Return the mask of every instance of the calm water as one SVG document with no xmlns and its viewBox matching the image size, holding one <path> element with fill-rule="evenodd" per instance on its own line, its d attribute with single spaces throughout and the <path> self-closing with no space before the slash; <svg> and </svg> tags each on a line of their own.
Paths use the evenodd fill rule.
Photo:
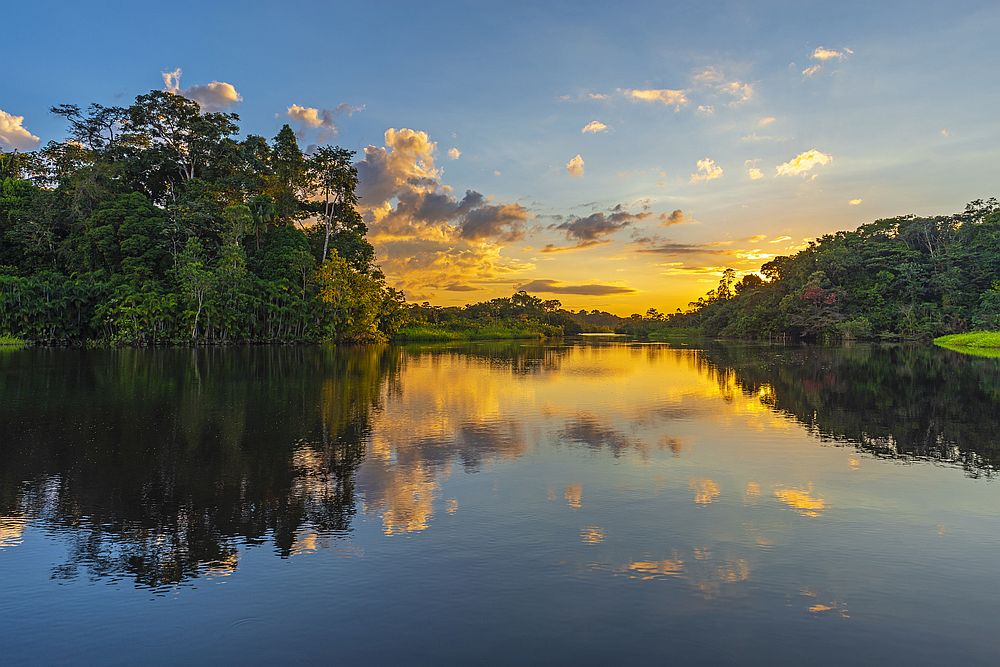
<svg viewBox="0 0 1000 667">
<path fill-rule="evenodd" d="M 567 345 L 485 344 L 460 347 L 113 351 L 32 350 L 0 352 L 0 636 L 4 663 L 254 662 L 591 664 L 636 663 L 984 664 L 1000 662 L 1000 434 L 1000 360 L 967 358 L 938 349 L 708 347 L 701 349 L 591 340 Z"/>
</svg>

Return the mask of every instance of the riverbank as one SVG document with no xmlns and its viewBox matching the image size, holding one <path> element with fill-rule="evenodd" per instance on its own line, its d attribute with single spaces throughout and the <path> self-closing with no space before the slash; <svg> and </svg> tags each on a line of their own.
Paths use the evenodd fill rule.
<svg viewBox="0 0 1000 667">
<path fill-rule="evenodd" d="M 555 327 L 526 325 L 522 327 L 498 325 L 491 325 L 476 327 L 448 327 L 437 325 L 424 324 L 414 326 L 402 327 L 392 339 L 393 342 L 418 342 L 496 340 L 538 339 L 562 335 Z"/>
<path fill-rule="evenodd" d="M 947 349 L 966 354 L 1000 358 L 1000 332 L 994 331 L 979 331 L 959 334 L 953 334 L 939 337 L 934 339 L 934 344 Z"/>
</svg>

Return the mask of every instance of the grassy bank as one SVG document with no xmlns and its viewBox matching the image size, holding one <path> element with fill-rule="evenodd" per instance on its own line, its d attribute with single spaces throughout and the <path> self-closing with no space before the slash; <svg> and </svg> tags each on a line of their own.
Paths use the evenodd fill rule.
<svg viewBox="0 0 1000 667">
<path fill-rule="evenodd" d="M 393 337 L 393 341 L 445 341 L 525 339 L 539 339 L 558 334 L 556 331 L 529 326 L 521 327 L 497 325 L 476 327 L 454 328 L 426 324 L 404 327 Z"/>
<path fill-rule="evenodd" d="M 958 352 L 980 356 L 995 357 L 1000 357 L 1000 331 L 979 331 L 960 334 L 954 334 L 939 337 L 933 340 L 936 345 Z"/>
<path fill-rule="evenodd" d="M 20 338 L 8 335 L 0 335 L 0 347 L 23 347 L 26 345 L 26 341 Z"/>
</svg>

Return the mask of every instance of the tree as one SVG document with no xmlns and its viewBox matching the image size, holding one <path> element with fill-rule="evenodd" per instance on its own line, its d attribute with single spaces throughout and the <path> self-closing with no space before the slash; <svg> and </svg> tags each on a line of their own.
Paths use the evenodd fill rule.
<svg viewBox="0 0 1000 667">
<path fill-rule="evenodd" d="M 354 212 L 358 201 L 355 193 L 358 182 L 357 170 L 352 163 L 354 152 L 338 147 L 323 146 L 314 151 L 308 160 L 308 172 L 310 185 L 317 193 L 321 200 L 320 217 L 325 233 L 320 262 L 325 261 L 328 255 L 331 237 L 338 219 L 345 218 L 348 210 Z"/>
</svg>

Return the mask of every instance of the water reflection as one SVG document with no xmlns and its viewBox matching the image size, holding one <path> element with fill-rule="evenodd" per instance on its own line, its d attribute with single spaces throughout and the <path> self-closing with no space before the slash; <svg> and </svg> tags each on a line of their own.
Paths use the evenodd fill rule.
<svg viewBox="0 0 1000 667">
<path fill-rule="evenodd" d="M 875 456 L 957 463 L 974 476 L 992 473 L 1000 463 L 1000 365 L 995 360 L 975 358 L 921 346 L 856 346 L 836 348 L 810 347 L 771 348 L 717 344 L 709 346 L 699 358 L 718 379 L 720 390 L 732 397 L 734 389 L 759 400 L 761 405 L 795 419 L 820 438 L 852 444 Z M 861 463 L 854 457 L 848 464 L 857 468 Z"/>
<path fill-rule="evenodd" d="M 769 348 L 714 346 L 702 351 L 646 345 L 596 344 L 576 347 L 501 343 L 464 347 L 269 348 L 236 350 L 67 351 L 27 350 L 0 357 L 0 418 L 6 439 L 0 450 L 0 550 L 17 549 L 33 525 L 61 533 L 69 555 L 51 571 L 55 579 L 104 578 L 155 588 L 203 577 L 224 577 L 238 571 L 244 547 L 269 545 L 279 557 L 304 556 L 332 547 L 359 554 L 349 541 L 359 514 L 376 519 L 384 536 L 414 537 L 465 506 L 446 487 L 453 474 L 473 474 L 545 452 L 579 449 L 597 459 L 650 465 L 660 457 L 683 460 L 711 444 L 699 444 L 699 424 L 732 425 L 774 433 L 802 430 L 876 455 L 960 463 L 972 476 L 991 473 L 1000 459 L 1000 365 L 991 360 L 958 358 L 940 350 L 908 348 Z M 657 485 L 656 494 L 678 488 L 700 509 L 734 503 L 750 508 L 772 503 L 814 520 L 831 511 L 831 502 L 806 477 L 777 480 L 715 478 L 700 472 Z M 643 556 L 609 569 L 644 581 L 686 576 L 705 597 L 750 578 L 750 562 L 740 555 L 716 562 L 708 543 L 680 554 Z M 554 472 L 540 492 L 581 518 L 572 530 L 580 543 L 596 550 L 614 544 L 621 518 L 600 518 L 601 496 L 582 478 L 559 479 Z M 745 527 L 755 545 L 770 548 L 776 528 Z M 814 602 L 814 613 L 842 610 L 840 602 Z M 863 468 L 854 455 L 846 463 L 851 471 Z M 641 483 L 629 488 L 638 495 L 651 489 Z"/>
</svg>

